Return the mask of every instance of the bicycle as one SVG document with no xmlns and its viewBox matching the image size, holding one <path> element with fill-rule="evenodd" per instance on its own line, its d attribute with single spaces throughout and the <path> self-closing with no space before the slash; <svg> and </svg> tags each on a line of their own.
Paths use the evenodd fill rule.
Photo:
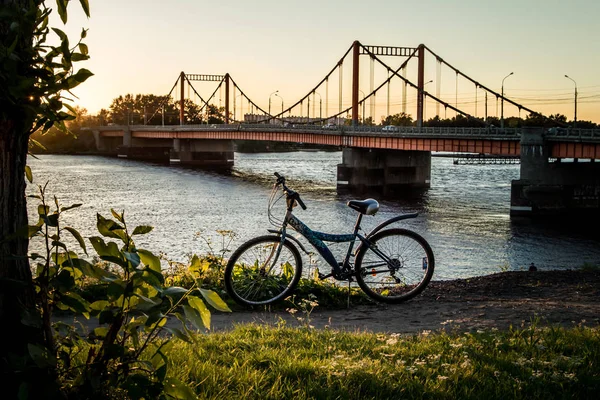
<svg viewBox="0 0 600 400">
<path fill-rule="evenodd" d="M 300 280 L 302 272 L 302 258 L 298 249 L 309 255 L 303 244 L 295 237 L 288 234 L 288 226 L 303 236 L 333 269 L 329 274 L 318 273 L 319 279 L 333 278 L 339 281 L 356 281 L 361 289 L 370 297 L 380 302 L 397 303 L 410 299 L 422 292 L 431 279 L 435 264 L 433 252 L 427 241 L 415 232 L 400 228 L 386 228 L 391 224 L 402 220 L 417 217 L 417 213 L 404 214 L 391 218 L 377 226 L 366 235 L 362 235 L 360 226 L 363 215 L 375 215 L 379 209 L 379 203 L 373 199 L 347 201 L 347 205 L 359 213 L 352 234 L 330 234 L 313 231 L 293 214 L 293 208 L 299 205 L 303 210 L 307 208 L 298 193 L 286 186 L 286 178 L 275 172 L 276 180 L 269 198 L 268 207 L 269 221 L 280 229 L 268 229 L 269 235 L 256 237 L 246 242 L 234 251 L 227 264 L 224 277 L 227 292 L 238 303 L 249 306 L 264 305 L 286 298 L 294 289 Z M 325 242 L 349 243 L 344 260 L 339 263 Z M 273 212 L 275 205 L 285 195 L 286 212 L 282 221 Z M 354 245 L 358 242 L 358 247 L 354 251 Z"/>
</svg>

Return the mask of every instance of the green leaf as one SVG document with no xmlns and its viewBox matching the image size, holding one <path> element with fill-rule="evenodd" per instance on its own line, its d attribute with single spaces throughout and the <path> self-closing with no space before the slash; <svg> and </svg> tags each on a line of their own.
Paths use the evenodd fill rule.
<svg viewBox="0 0 600 400">
<path fill-rule="evenodd" d="M 123 252 L 123 254 L 127 260 L 131 263 L 131 268 L 136 269 L 140 264 L 140 257 L 137 253 L 133 252 Z"/>
<path fill-rule="evenodd" d="M 123 258 L 119 249 L 115 242 L 111 242 L 105 243 L 102 238 L 96 237 L 91 237 L 89 239 L 97 253 L 99 257 L 103 260 L 111 262 L 121 266 L 125 269 L 127 268 L 127 262 Z"/>
<path fill-rule="evenodd" d="M 29 166 L 25 166 L 25 174 L 27 179 L 31 184 L 33 181 L 32 172 L 30 167 Z"/>
<path fill-rule="evenodd" d="M 48 349 L 40 345 L 28 343 L 28 350 L 29 354 L 34 361 L 38 367 L 43 368 L 56 365 L 56 360 L 51 354 Z"/>
<path fill-rule="evenodd" d="M 138 303 L 138 307 L 137 308 L 141 310 L 148 310 L 159 305 L 163 302 L 159 300 L 154 300 L 144 296 L 137 294 L 134 293 L 134 296 L 138 297 L 141 301 Z"/>
<path fill-rule="evenodd" d="M 37 225 L 29 225 L 28 228 L 28 238 L 32 239 L 31 238 L 35 236 L 36 236 L 37 233 L 41 231 L 41 226 Z"/>
<path fill-rule="evenodd" d="M 46 216 L 50 209 L 49 206 L 39 205 L 38 206 L 38 214 L 42 217 Z"/>
<path fill-rule="evenodd" d="M 208 270 L 209 266 L 209 263 L 205 261 L 202 261 L 197 255 L 193 255 L 189 269 L 190 272 L 199 274 L 200 275 L 204 273 Z"/>
<path fill-rule="evenodd" d="M 193 342 L 191 338 L 185 333 L 179 329 L 177 328 L 172 328 L 168 327 L 164 329 L 166 330 L 166 331 L 172 334 L 176 337 L 188 343 L 192 344 Z"/>
<path fill-rule="evenodd" d="M 64 24 L 68 23 L 67 22 L 67 5 L 69 0 L 56 0 L 58 11 L 58 12 L 63 23 Z"/>
<path fill-rule="evenodd" d="M 117 213 L 114 209 L 111 208 L 111 213 L 119 222 L 124 223 L 124 212 L 120 213 L 122 214 Z"/>
<path fill-rule="evenodd" d="M 163 275 L 159 272 L 157 272 L 149 268 L 145 268 L 147 269 L 144 269 L 142 274 L 140 277 L 142 280 L 152 286 L 160 286 L 164 283 L 164 279 Z"/>
<path fill-rule="evenodd" d="M 152 231 L 154 227 L 150 226 L 137 226 L 134 230 L 132 234 L 133 235 L 137 235 L 146 234 Z"/>
<path fill-rule="evenodd" d="M 89 306 L 91 310 L 102 311 L 107 308 L 110 304 L 108 301 L 104 300 L 99 300 L 94 302 Z"/>
<path fill-rule="evenodd" d="M 151 327 L 157 323 L 158 321 L 160 326 L 162 326 L 166 323 L 166 319 L 164 314 L 159 311 L 155 312 L 151 313 L 145 323 L 146 328 L 147 327 Z"/>
<path fill-rule="evenodd" d="M 114 277 L 113 274 L 105 270 L 94 264 L 92 264 L 85 260 L 77 258 L 78 259 L 72 259 L 71 264 L 76 268 L 80 269 L 85 276 L 91 277 L 96 279 L 100 279 L 110 277 Z"/>
<path fill-rule="evenodd" d="M 90 16 L 90 9 L 88 0 L 80 0 L 80 3 L 84 12 L 89 19 Z"/>
<path fill-rule="evenodd" d="M 81 83 L 85 82 L 88 78 L 94 75 L 92 72 L 84 68 L 82 68 L 74 74 L 70 76 L 67 80 L 68 89 L 71 89 L 77 86 Z"/>
<path fill-rule="evenodd" d="M 114 221 L 105 218 L 101 215 L 97 213 L 97 228 L 100 234 L 104 236 L 113 238 L 122 239 L 122 235 L 116 234 L 118 233 L 114 231 L 124 231 L 124 227 L 120 225 Z"/>
<path fill-rule="evenodd" d="M 168 296 L 168 297 L 179 296 L 183 295 L 188 292 L 188 290 L 184 288 L 175 286 L 165 289 L 162 293 L 162 294 Z"/>
<path fill-rule="evenodd" d="M 60 211 L 62 212 L 79 207 L 83 204 L 79 203 L 75 203 L 77 204 L 73 204 L 67 207 L 61 207 Z"/>
<path fill-rule="evenodd" d="M 80 246 L 83 250 L 86 255 L 87 255 L 87 250 L 84 239 L 83 238 L 78 231 L 71 227 L 66 227 L 62 229 L 66 230 L 73 235 L 78 242 Z"/>
<path fill-rule="evenodd" d="M 189 296 L 187 300 L 189 305 L 197 311 L 200 315 L 202 319 L 204 326 L 208 329 L 210 329 L 211 323 L 211 314 L 207 307 L 201 299 L 195 296 Z"/>
<path fill-rule="evenodd" d="M 82 55 L 87 56 L 89 51 L 88 50 L 88 46 L 83 43 L 79 43 L 79 49 Z"/>
<path fill-rule="evenodd" d="M 65 41 L 69 39 L 68 38 L 66 34 L 61 30 L 57 28 L 52 28 L 52 29 L 59 37 L 61 41 Z"/>
<path fill-rule="evenodd" d="M 67 103 L 64 103 L 63 106 L 67 108 L 73 115 L 77 115 L 77 111 L 74 107 Z"/>
<path fill-rule="evenodd" d="M 212 290 L 208 289 L 204 289 L 200 288 L 200 292 L 203 298 L 212 306 L 216 309 L 223 312 L 232 312 L 230 308 L 227 305 L 220 297 L 217 293 Z"/>
<path fill-rule="evenodd" d="M 198 311 L 187 305 L 183 305 L 182 308 L 183 308 L 186 319 L 189 321 L 199 330 L 204 329 L 202 328 L 210 329 L 210 326 L 206 326 Z"/>
<path fill-rule="evenodd" d="M 165 394 L 172 397 L 176 399 L 187 400 L 197 399 L 196 395 L 191 388 L 182 382 L 175 378 L 170 377 L 165 380 L 164 389 Z"/>
<path fill-rule="evenodd" d="M 160 259 L 154 255 L 154 254 L 149 251 L 142 249 L 138 249 L 137 251 L 141 261 L 151 269 L 156 272 L 160 273 L 162 272 Z"/>
<path fill-rule="evenodd" d="M 85 316 L 89 311 L 90 304 L 87 301 L 77 294 L 72 292 L 69 292 L 60 297 L 60 301 L 64 304 L 68 306 L 72 311 L 76 312 L 81 313 Z"/>
<path fill-rule="evenodd" d="M 71 58 L 72 62 L 76 62 L 88 60 L 90 57 L 87 55 L 86 55 L 79 53 L 73 53 L 71 56 Z M 76 117 L 74 115 L 67 119 L 71 119 L 70 120 L 76 119 Z M 67 104 L 62 104 L 65 105 Z"/>
<path fill-rule="evenodd" d="M 114 299 L 118 298 L 122 295 L 125 290 L 125 284 L 122 280 L 118 279 L 109 283 L 107 289 L 107 294 L 110 298 Z"/>
<path fill-rule="evenodd" d="M 43 219 L 47 226 L 48 225 L 50 227 L 58 227 L 58 225 L 59 215 L 56 213 L 54 213 L 50 215 L 46 215 L 42 216 Z"/>
<path fill-rule="evenodd" d="M 98 327 L 93 330 L 93 335 L 94 335 L 99 338 L 103 338 L 102 339 L 108 334 L 108 328 L 104 327 Z"/>
</svg>

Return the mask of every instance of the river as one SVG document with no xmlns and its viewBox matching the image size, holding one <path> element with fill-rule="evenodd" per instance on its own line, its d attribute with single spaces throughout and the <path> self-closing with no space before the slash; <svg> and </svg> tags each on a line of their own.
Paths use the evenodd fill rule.
<svg viewBox="0 0 600 400">
<path fill-rule="evenodd" d="M 76 228 L 86 237 L 97 235 L 95 228 L 96 212 L 110 217 L 110 208 L 124 212 L 129 226 L 152 225 L 155 229 L 150 234 L 137 237 L 136 244 L 172 260 L 185 261 L 189 255 L 208 252 L 207 239 L 215 250 L 221 249 L 221 238 L 217 230 L 230 230 L 236 233 L 231 248 L 254 236 L 266 233 L 266 229 L 271 228 L 267 216 L 267 202 L 275 171 L 287 176 L 289 186 L 300 192 L 309 210 L 296 209 L 296 215 L 313 229 L 331 233 L 346 233 L 352 229 L 356 216 L 345 204 L 352 197 L 335 193 L 336 166 L 341 160 L 341 152 L 313 152 L 235 154 L 235 168 L 232 175 L 223 175 L 212 172 L 97 156 L 42 155 L 28 160 L 34 174 L 34 184 L 28 186 L 27 194 L 35 194 L 38 185 L 47 183 L 47 194 L 52 204 L 54 195 L 64 207 L 77 202 L 83 205 L 64 214 L 63 224 Z M 363 227 L 368 230 L 386 219 L 400 213 L 418 211 L 420 216 L 397 224 L 418 232 L 430 242 L 436 258 L 435 280 L 472 277 L 508 270 L 525 270 L 533 262 L 540 270 L 575 268 L 585 263 L 599 264 L 600 260 L 600 236 L 596 227 L 584 224 L 558 225 L 549 221 L 514 221 L 509 218 L 510 181 L 519 177 L 519 165 L 454 165 L 452 158 L 432 157 L 431 188 L 421 197 L 398 200 L 380 200 L 380 212 L 373 217 L 364 217 Z M 28 200 L 30 221 L 37 220 L 37 200 L 32 198 Z M 30 251 L 39 251 L 40 241 L 32 241 Z"/>
</svg>

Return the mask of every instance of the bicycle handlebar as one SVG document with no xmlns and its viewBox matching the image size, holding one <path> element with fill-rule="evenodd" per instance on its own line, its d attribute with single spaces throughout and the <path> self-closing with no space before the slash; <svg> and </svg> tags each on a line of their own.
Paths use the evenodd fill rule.
<svg viewBox="0 0 600 400">
<path fill-rule="evenodd" d="M 303 210 L 306 210 L 307 208 L 303 201 L 301 199 L 299 193 L 296 192 L 286 186 L 285 181 L 285 177 L 281 175 L 277 172 L 273 173 L 277 179 L 276 185 L 277 185 L 281 184 L 284 192 L 286 195 L 288 199 L 296 200 L 297 202 Z"/>
</svg>

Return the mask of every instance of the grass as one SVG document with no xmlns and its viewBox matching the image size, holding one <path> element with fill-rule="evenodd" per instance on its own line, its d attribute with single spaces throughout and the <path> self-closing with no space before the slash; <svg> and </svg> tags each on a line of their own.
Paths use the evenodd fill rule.
<svg viewBox="0 0 600 400">
<path fill-rule="evenodd" d="M 197 279 L 201 280 L 203 288 L 215 290 L 233 311 L 245 311 L 249 308 L 240 306 L 231 299 L 225 291 L 224 278 L 225 259 L 210 254 L 198 257 L 194 255 L 188 263 L 180 263 L 167 260 L 168 268 L 163 271 L 166 286 L 179 286 L 189 289 Z M 293 293 L 299 298 L 308 298 L 310 294 L 318 297 L 320 308 L 335 309 L 347 308 L 349 302 L 354 305 L 374 303 L 360 289 L 354 286 L 349 289 L 347 284 L 339 285 L 330 280 L 321 280 L 305 278 L 301 278 Z M 104 282 L 85 282 L 78 290 L 78 294 L 90 302 L 105 298 L 107 293 L 108 283 Z M 264 307 L 269 310 L 283 310 L 291 305 L 287 302 L 278 302 Z M 104 268 L 109 268 L 108 264 L 95 259 L 96 264 Z"/>
<path fill-rule="evenodd" d="M 528 327 L 501 332 L 497 331 L 454 334 L 424 332 L 418 335 L 406 336 L 303 329 L 283 326 L 271 328 L 254 325 L 239 326 L 231 332 L 198 335 L 194 345 L 177 341 L 169 353 L 169 374 L 193 386 L 200 398 L 213 399 L 229 398 L 260 399 L 308 398 L 329 399 L 394 399 L 398 398 L 471 399 L 597 398 L 600 388 L 600 329 L 583 327 L 565 328 L 537 328 L 534 324 Z"/>
</svg>

